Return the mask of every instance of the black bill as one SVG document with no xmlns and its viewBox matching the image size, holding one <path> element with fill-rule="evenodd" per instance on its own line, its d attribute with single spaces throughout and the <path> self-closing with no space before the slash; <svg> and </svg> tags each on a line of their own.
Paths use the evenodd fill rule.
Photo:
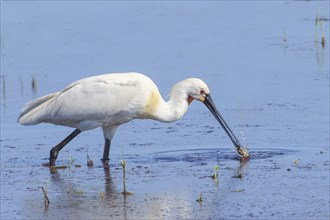
<svg viewBox="0 0 330 220">
<path fill-rule="evenodd" d="M 234 145 L 237 151 L 240 155 L 244 157 L 248 156 L 248 153 L 243 147 L 230 128 L 218 111 L 216 108 L 214 103 L 210 95 L 211 94 L 206 94 L 204 101 L 204 103 L 214 116 L 220 124 L 224 130 L 227 134 Z"/>
</svg>

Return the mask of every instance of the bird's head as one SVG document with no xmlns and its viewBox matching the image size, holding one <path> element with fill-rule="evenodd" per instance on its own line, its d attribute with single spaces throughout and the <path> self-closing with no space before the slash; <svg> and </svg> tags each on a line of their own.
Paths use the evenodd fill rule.
<svg viewBox="0 0 330 220">
<path fill-rule="evenodd" d="M 247 151 L 242 147 L 239 141 L 234 134 L 217 109 L 211 97 L 209 88 L 208 87 L 205 82 L 200 79 L 196 78 L 188 78 L 190 79 L 183 80 L 173 87 L 174 90 L 180 91 L 185 91 L 186 93 L 186 98 L 189 106 L 189 104 L 194 100 L 202 101 L 214 116 L 221 126 L 225 131 L 233 143 L 237 150 L 240 155 L 244 157 L 248 157 L 249 155 Z"/>
<path fill-rule="evenodd" d="M 209 88 L 208 87 L 205 82 L 200 79 L 196 78 L 190 78 L 183 80 L 178 83 L 174 85 L 171 91 L 171 95 L 172 97 L 176 97 L 182 100 L 184 98 L 188 102 L 188 106 L 193 100 L 204 102 L 207 96 L 209 96 L 210 92 Z"/>
<path fill-rule="evenodd" d="M 203 102 L 205 101 L 206 96 L 210 94 L 210 91 L 206 83 L 201 80 L 197 78 L 191 78 L 184 80 L 186 88 L 187 96 L 187 101 L 189 105 L 193 100 L 197 100 Z"/>
</svg>

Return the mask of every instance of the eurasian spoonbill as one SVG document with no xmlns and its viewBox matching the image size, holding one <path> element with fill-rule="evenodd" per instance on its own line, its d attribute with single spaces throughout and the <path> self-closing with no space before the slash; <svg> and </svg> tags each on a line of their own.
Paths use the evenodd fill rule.
<svg viewBox="0 0 330 220">
<path fill-rule="evenodd" d="M 157 87 L 152 80 L 143 74 L 135 73 L 112 73 L 85 78 L 72 83 L 61 91 L 47 95 L 27 103 L 22 109 L 17 122 L 23 125 L 35 125 L 41 123 L 51 123 L 57 125 L 61 125 L 75 128 L 75 130 L 61 142 L 50 150 L 49 166 L 54 166 L 60 150 L 82 131 L 93 129 L 98 127 L 102 127 L 105 141 L 102 161 L 108 164 L 111 141 L 118 126 L 134 119 L 152 119 L 163 122 L 172 122 L 181 118 L 186 112 L 193 99 L 203 102 L 215 117 L 230 138 L 239 153 L 244 156 L 244 149 L 216 108 L 212 100 L 208 86 L 201 79 L 193 78 L 188 78 L 177 83 L 172 88 L 167 102 L 163 100 Z"/>
</svg>

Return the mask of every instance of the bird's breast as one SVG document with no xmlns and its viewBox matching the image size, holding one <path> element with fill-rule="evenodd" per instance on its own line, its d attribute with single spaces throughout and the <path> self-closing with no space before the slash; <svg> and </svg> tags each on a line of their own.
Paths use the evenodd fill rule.
<svg viewBox="0 0 330 220">
<path fill-rule="evenodd" d="M 148 94 L 143 108 L 142 109 L 141 113 L 139 114 L 141 118 L 153 118 L 158 110 L 160 104 L 162 100 L 161 96 L 160 96 L 159 92 L 155 91 L 153 91 Z"/>
</svg>

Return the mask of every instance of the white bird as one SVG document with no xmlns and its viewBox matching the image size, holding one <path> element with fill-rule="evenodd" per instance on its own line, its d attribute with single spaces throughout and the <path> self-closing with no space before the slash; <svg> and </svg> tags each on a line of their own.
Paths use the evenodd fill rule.
<svg viewBox="0 0 330 220">
<path fill-rule="evenodd" d="M 51 149 L 50 154 L 49 165 L 54 167 L 59 151 L 82 131 L 93 129 L 102 126 L 105 142 L 103 156 L 103 162 L 108 164 L 111 141 L 118 126 L 134 119 L 152 119 L 163 122 L 172 122 L 181 118 L 186 112 L 190 103 L 194 100 L 202 101 L 217 119 L 228 135 L 236 148 L 240 149 L 241 145 L 227 124 L 217 110 L 211 98 L 209 88 L 202 80 L 195 78 L 189 78 L 179 82 L 172 87 L 168 101 L 164 101 L 157 87 L 152 80 L 143 74 L 135 73 L 114 73 L 89 77 L 74 82 L 61 91 L 47 95 L 27 103 L 22 109 L 17 121 L 23 125 L 35 125 L 41 123 L 49 123 L 71 127 L 76 129 L 72 133 L 56 146 Z"/>
</svg>

